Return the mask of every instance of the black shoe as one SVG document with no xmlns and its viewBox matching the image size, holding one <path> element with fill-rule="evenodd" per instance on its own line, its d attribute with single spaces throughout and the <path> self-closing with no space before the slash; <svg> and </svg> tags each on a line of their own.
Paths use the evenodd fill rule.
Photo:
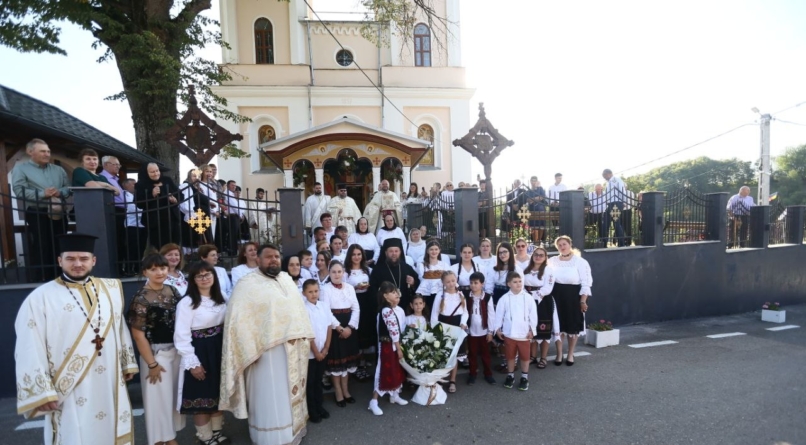
<svg viewBox="0 0 806 445">
<path fill-rule="evenodd" d="M 319 415 L 322 419 L 326 419 L 330 418 L 330 413 L 326 410 L 323 408 L 319 410 Z"/>
<path fill-rule="evenodd" d="M 518 389 L 521 391 L 525 391 L 528 390 L 529 386 L 529 380 L 523 377 L 521 377 L 520 382 Z"/>
<path fill-rule="evenodd" d="M 343 400 L 347 403 L 351 404 L 355 404 L 356 402 L 356 401 L 352 396 L 347 398 L 346 398 Z"/>
<path fill-rule="evenodd" d="M 467 379 L 467 384 L 470 385 L 474 385 L 476 380 L 476 377 L 474 376 L 469 376 Z"/>
<path fill-rule="evenodd" d="M 573 366 L 575 362 L 576 361 L 570 361 L 566 359 L 566 361 L 565 362 L 567 366 Z"/>
<path fill-rule="evenodd" d="M 337 406 L 342 408 L 345 407 L 346 407 L 346 401 L 344 400 L 338 401 L 337 399 L 336 404 Z"/>
<path fill-rule="evenodd" d="M 495 385 L 496 384 L 496 380 L 491 376 L 485 376 L 484 379 L 487 383 L 491 385 Z"/>
<path fill-rule="evenodd" d="M 310 418 L 309 416 L 309 421 L 313 423 L 317 424 L 322 422 L 322 418 L 320 417 L 315 417 L 311 416 Z"/>
<path fill-rule="evenodd" d="M 508 389 L 510 389 L 513 387 L 514 383 L 514 376 L 507 376 L 503 386 Z"/>
<path fill-rule="evenodd" d="M 562 356 L 559 356 L 559 360 L 555 359 L 554 364 L 557 366 L 561 366 L 563 364 L 563 360 Z"/>
</svg>

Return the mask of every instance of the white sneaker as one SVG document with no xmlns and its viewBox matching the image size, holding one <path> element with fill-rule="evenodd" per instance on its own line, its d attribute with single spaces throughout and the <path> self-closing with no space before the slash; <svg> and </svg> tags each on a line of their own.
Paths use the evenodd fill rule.
<svg viewBox="0 0 806 445">
<path fill-rule="evenodd" d="M 407 405 L 409 402 L 402 398 L 397 394 L 390 394 L 390 402 L 396 404 L 403 406 Z"/>
<path fill-rule="evenodd" d="M 379 416 L 383 415 L 383 411 L 379 408 L 377 400 L 371 400 L 368 408 L 374 415 Z"/>
</svg>

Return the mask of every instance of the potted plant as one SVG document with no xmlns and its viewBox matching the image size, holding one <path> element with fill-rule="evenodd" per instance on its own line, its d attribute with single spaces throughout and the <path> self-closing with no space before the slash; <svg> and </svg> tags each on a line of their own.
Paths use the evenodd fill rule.
<svg viewBox="0 0 806 445">
<path fill-rule="evenodd" d="M 762 306 L 762 321 L 772 322 L 777 323 L 784 323 L 786 319 L 786 311 L 781 309 L 781 304 L 777 302 L 771 303 L 766 301 Z"/>
<path fill-rule="evenodd" d="M 611 322 L 602 319 L 597 322 L 590 323 L 586 334 L 585 343 L 593 346 L 597 348 L 603 348 L 609 346 L 614 346 L 619 344 L 619 329 L 614 329 Z"/>
</svg>

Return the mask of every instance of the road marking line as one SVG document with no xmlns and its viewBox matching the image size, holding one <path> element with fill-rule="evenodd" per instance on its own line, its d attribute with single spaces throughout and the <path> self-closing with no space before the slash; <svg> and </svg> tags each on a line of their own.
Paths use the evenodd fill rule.
<svg viewBox="0 0 806 445">
<path fill-rule="evenodd" d="M 132 411 L 132 415 L 135 416 L 142 416 L 144 413 L 144 409 L 133 409 Z"/>
<path fill-rule="evenodd" d="M 590 356 L 592 354 L 588 352 L 575 352 L 575 358 L 578 357 Z M 556 354 L 552 356 L 547 356 L 547 361 L 552 361 L 556 360 Z M 567 358 L 567 354 L 563 354 L 563 358 Z"/>
<path fill-rule="evenodd" d="M 785 325 L 783 326 L 776 327 L 770 328 L 766 328 L 766 330 L 771 331 L 779 331 L 798 328 L 801 326 L 797 325 Z"/>
<path fill-rule="evenodd" d="M 715 339 L 724 338 L 738 336 L 743 336 L 748 334 L 741 332 L 734 332 L 732 333 L 728 333 L 709 335 L 705 337 Z"/>
<path fill-rule="evenodd" d="M 36 421 L 32 421 L 26 422 L 20 425 L 15 428 L 15 431 L 19 431 L 24 430 L 38 428 L 43 428 L 45 424 L 45 420 L 38 420 Z"/>
<path fill-rule="evenodd" d="M 660 341 L 654 342 L 644 343 L 629 345 L 628 346 L 632 348 L 642 348 L 667 345 L 676 344 L 679 342 L 668 340 L 664 341 Z"/>
</svg>

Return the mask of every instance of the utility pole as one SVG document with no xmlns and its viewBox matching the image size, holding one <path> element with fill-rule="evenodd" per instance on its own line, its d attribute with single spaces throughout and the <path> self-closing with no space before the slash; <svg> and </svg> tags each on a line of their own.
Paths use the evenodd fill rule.
<svg viewBox="0 0 806 445">
<path fill-rule="evenodd" d="M 758 205 L 769 205 L 771 165 L 770 160 L 770 124 L 771 118 L 770 114 L 762 114 L 760 123 L 761 137 L 760 135 L 761 156 L 760 175 L 758 189 Z"/>
</svg>

